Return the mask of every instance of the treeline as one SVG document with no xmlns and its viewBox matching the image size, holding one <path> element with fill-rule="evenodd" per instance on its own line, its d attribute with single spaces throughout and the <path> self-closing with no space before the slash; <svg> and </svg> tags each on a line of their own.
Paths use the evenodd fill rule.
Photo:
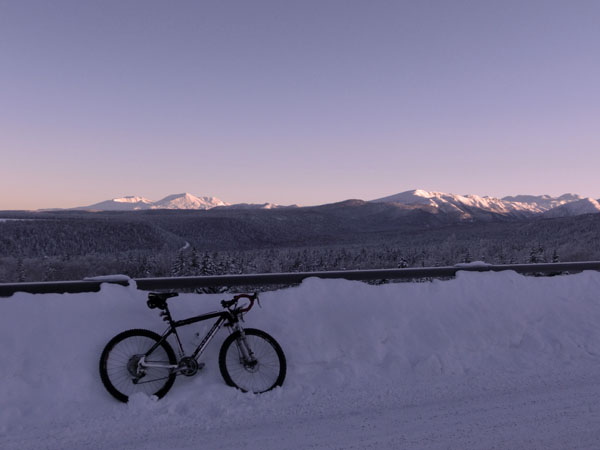
<svg viewBox="0 0 600 450">
<path fill-rule="evenodd" d="M 442 266 L 479 260 L 499 264 L 567 261 L 600 260 L 600 213 L 568 218 L 505 222 L 465 223 L 430 228 L 402 227 L 375 231 L 366 228 L 342 233 L 340 224 L 332 226 L 341 236 L 333 236 L 326 223 L 314 216 L 307 222 L 301 222 L 301 210 L 287 214 L 294 224 L 287 223 L 284 237 L 253 234 L 261 224 L 246 223 L 237 216 L 224 221 L 218 217 L 187 214 L 134 214 L 52 217 L 42 220 L 25 220 L 0 222 L 0 282 L 68 280 L 110 274 L 124 274 L 134 278 L 174 276 L 363 269 Z M 239 246 L 220 238 L 223 227 L 228 228 L 227 235 L 240 234 L 244 244 Z M 302 239 L 290 241 L 290 229 L 297 229 L 304 224 Z M 266 221 L 271 216 L 247 215 Z M 274 234 L 280 224 L 269 229 Z M 308 229 L 306 224 L 313 224 L 315 229 Z"/>
<path fill-rule="evenodd" d="M 54 257 L 52 256 L 70 257 L 94 254 L 116 254 L 133 250 L 143 250 L 155 252 L 176 249 L 186 241 L 147 222 L 128 220 L 116 220 L 106 217 L 102 218 L 84 218 L 25 220 L 19 220 L 0 222 L 0 256 L 10 256 L 24 258 Z"/>
<path fill-rule="evenodd" d="M 294 272 L 335 270 L 375 269 L 379 268 L 444 266 L 480 260 L 496 264 L 555 262 L 563 260 L 574 261 L 573 254 L 584 255 L 581 260 L 600 259 L 600 249 L 586 257 L 583 247 L 578 249 L 547 246 L 538 241 L 527 247 L 521 247 L 499 242 L 480 241 L 474 242 L 462 242 L 452 235 L 443 244 L 418 247 L 390 248 L 383 245 L 338 247 L 313 247 L 238 251 L 202 252 L 193 247 L 177 251 L 129 251 L 116 254 L 97 254 L 70 256 L 33 258 L 9 257 L 0 258 L 0 282 L 45 281 L 65 280 L 112 274 L 124 274 L 134 278 L 236 274 Z"/>
</svg>

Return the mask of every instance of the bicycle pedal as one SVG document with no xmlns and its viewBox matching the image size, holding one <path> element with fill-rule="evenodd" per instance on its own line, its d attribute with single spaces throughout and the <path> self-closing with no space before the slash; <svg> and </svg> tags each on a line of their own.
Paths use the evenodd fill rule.
<svg viewBox="0 0 600 450">
<path fill-rule="evenodd" d="M 199 362 L 198 365 L 198 370 L 202 370 L 205 366 L 205 363 L 203 362 Z"/>
</svg>

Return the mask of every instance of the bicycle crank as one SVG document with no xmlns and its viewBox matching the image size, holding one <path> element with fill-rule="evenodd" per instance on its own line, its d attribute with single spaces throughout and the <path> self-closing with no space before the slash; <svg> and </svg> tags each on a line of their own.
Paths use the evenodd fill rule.
<svg viewBox="0 0 600 450">
<path fill-rule="evenodd" d="M 185 376 L 193 376 L 206 365 L 203 363 L 198 363 L 195 358 L 191 357 L 183 357 L 178 364 L 177 372 L 178 372 Z"/>
</svg>

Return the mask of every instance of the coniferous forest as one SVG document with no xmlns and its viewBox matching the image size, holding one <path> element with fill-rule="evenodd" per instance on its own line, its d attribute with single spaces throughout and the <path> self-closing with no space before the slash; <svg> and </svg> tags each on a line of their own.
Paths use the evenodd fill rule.
<svg viewBox="0 0 600 450">
<path fill-rule="evenodd" d="M 4 212 L 0 214 L 0 282 L 72 280 L 108 274 L 124 274 L 134 278 L 150 277 L 280 272 L 442 266 L 479 260 L 498 264 L 600 260 L 600 214 L 560 218 L 506 220 L 499 218 L 483 221 L 459 222 L 419 211 L 413 215 L 398 217 L 380 209 L 375 211 L 356 204 L 336 204 L 323 207 L 270 210 L 148 211 L 122 212 Z"/>
</svg>

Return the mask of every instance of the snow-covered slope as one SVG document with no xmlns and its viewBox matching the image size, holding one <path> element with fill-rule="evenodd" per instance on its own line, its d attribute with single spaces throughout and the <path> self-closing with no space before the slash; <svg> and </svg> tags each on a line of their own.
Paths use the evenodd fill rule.
<svg viewBox="0 0 600 450">
<path fill-rule="evenodd" d="M 298 207 L 298 205 L 282 205 L 271 203 L 254 204 L 244 203 L 233 204 L 227 203 L 215 197 L 200 197 L 187 193 L 170 195 L 158 201 L 152 201 L 142 197 L 132 196 L 114 199 L 75 209 L 94 211 L 129 211 L 151 209 L 175 209 L 198 210 L 206 210 L 219 207 L 221 208 L 240 209 L 267 209 L 290 208 Z"/>
<path fill-rule="evenodd" d="M 127 449 L 198 448 L 208 432 L 212 439 L 205 448 L 321 448 L 492 448 L 494 441 L 505 448 L 597 448 L 568 445 L 548 446 L 511 441 L 516 426 L 530 438 L 542 426 L 559 427 L 571 444 L 576 422 L 587 417 L 596 424 L 598 417 L 595 397 L 564 412 L 561 401 L 573 395 L 572 373 L 590 373 L 592 394 L 597 395 L 597 371 L 600 361 L 600 304 L 598 297 L 600 274 L 593 272 L 557 277 L 525 277 L 513 273 L 459 273 L 457 279 L 427 283 L 403 283 L 374 286 L 354 281 L 309 279 L 296 288 L 262 294 L 262 308 L 254 308 L 246 317 L 245 326 L 263 329 L 280 342 L 289 363 L 284 387 L 260 396 L 247 395 L 226 386 L 218 372 L 218 349 L 226 333 L 222 330 L 202 358 L 207 365 L 195 378 L 178 377 L 172 390 L 159 403 L 139 395 L 126 406 L 116 401 L 103 389 L 98 373 L 98 358 L 106 341 L 122 330 L 139 327 L 161 331 L 166 327 L 155 310 L 146 308 L 144 292 L 130 288 L 104 285 L 99 293 L 34 295 L 20 293 L 0 301 L 0 443 L 2 450 L 112 448 Z M 223 295 L 184 295 L 170 301 L 175 319 L 217 309 Z M 285 431 L 306 423 L 320 432 L 320 439 L 327 439 L 327 426 L 322 430 L 318 423 L 334 416 L 341 419 L 335 439 L 308 446 L 306 438 L 287 443 Z M 394 414 L 394 420 L 379 422 L 373 438 L 400 430 L 397 442 L 353 442 L 352 427 L 358 422 L 359 434 L 369 433 L 370 410 L 380 416 Z M 537 423 L 531 417 L 537 392 L 548 388 L 554 400 L 539 407 L 553 410 L 546 424 Z M 503 399 L 533 378 L 534 382 L 523 407 L 518 395 L 509 398 L 507 411 L 500 411 L 492 401 L 494 391 Z M 486 435 L 477 426 L 466 445 L 459 445 L 457 427 L 473 428 L 477 417 L 487 414 Z M 269 429 L 270 445 L 253 444 L 254 429 L 262 423 Z M 211 327 L 195 324 L 181 329 L 184 345 L 188 347 L 194 333 Z M 464 416 L 453 419 L 450 405 L 463 405 Z M 441 436 L 432 424 L 443 424 L 451 434 Z M 419 442 L 410 439 L 420 421 Z M 178 440 L 176 436 L 187 436 L 185 446 Z M 544 427 L 535 437 L 539 438 L 549 431 Z M 506 435 L 492 428 L 503 425 Z M 362 420 L 346 422 L 345 417 L 357 417 Z M 480 445 L 486 436 L 490 445 Z M 438 417 L 450 417 L 447 424 Z M 224 439 L 227 445 L 214 445 Z M 473 403 L 474 397 L 486 400 Z"/>
<path fill-rule="evenodd" d="M 583 197 L 576 194 L 567 193 L 557 197 L 552 197 L 548 195 L 532 196 L 534 195 L 527 195 L 507 196 L 502 198 L 502 201 L 523 203 L 528 205 L 539 212 L 544 212 L 559 206 L 569 203 L 581 200 Z"/>
<path fill-rule="evenodd" d="M 129 211 L 151 209 L 191 209 L 204 210 L 213 208 L 219 206 L 227 206 L 228 204 L 217 198 L 213 197 L 198 197 L 188 193 L 181 193 L 168 196 L 158 201 L 154 202 L 145 198 L 136 196 L 129 196 L 110 200 L 94 204 L 89 206 L 79 207 L 74 209 L 96 211 Z"/>
<path fill-rule="evenodd" d="M 543 213 L 545 217 L 563 217 L 580 215 L 600 212 L 600 204 L 597 200 L 590 198 L 581 198 L 581 199 L 563 204 L 555 207 Z"/>
<path fill-rule="evenodd" d="M 99 211 L 110 210 L 127 211 L 149 209 L 153 206 L 153 202 L 143 197 L 135 196 L 124 196 L 126 197 L 117 198 L 101 202 L 88 206 L 76 208 L 74 209 L 81 209 Z"/>
<path fill-rule="evenodd" d="M 153 209 L 189 209 L 204 210 L 213 208 L 219 206 L 225 206 L 228 204 L 215 197 L 198 197 L 188 193 L 182 193 L 168 196 L 159 201 L 153 203 L 151 207 Z"/>
<path fill-rule="evenodd" d="M 585 198 L 572 194 L 565 194 L 559 197 L 521 195 L 513 197 L 496 198 L 486 196 L 482 197 L 475 195 L 461 195 L 439 192 L 431 192 L 423 190 L 412 190 L 374 200 L 372 202 L 388 202 L 409 205 L 420 205 L 432 207 L 442 213 L 458 213 L 463 219 L 475 218 L 485 213 L 492 213 L 507 216 L 520 216 L 547 213 L 551 217 L 584 214 L 592 212 L 600 212 L 600 204 L 592 198 Z M 560 208 L 554 213 L 549 213 L 556 208 Z"/>
<path fill-rule="evenodd" d="M 501 198 L 468 194 L 462 195 L 440 192 L 434 192 L 417 189 L 373 200 L 372 202 L 401 204 L 424 209 L 431 212 L 445 213 L 461 219 L 484 219 L 497 215 L 507 217 L 526 217 L 543 213 L 550 217 L 568 216 L 600 212 L 600 204 L 596 200 L 573 194 L 565 194 L 559 197 L 523 195 Z M 215 197 L 200 197 L 187 193 L 168 196 L 158 201 L 154 202 L 142 197 L 132 196 L 114 199 L 75 209 L 102 211 L 119 210 L 164 209 L 184 209 L 205 210 L 217 207 L 225 207 L 233 209 L 269 209 L 293 207 L 298 205 L 285 206 L 271 203 L 255 204 L 240 203 L 236 204 L 229 204 Z"/>
</svg>

